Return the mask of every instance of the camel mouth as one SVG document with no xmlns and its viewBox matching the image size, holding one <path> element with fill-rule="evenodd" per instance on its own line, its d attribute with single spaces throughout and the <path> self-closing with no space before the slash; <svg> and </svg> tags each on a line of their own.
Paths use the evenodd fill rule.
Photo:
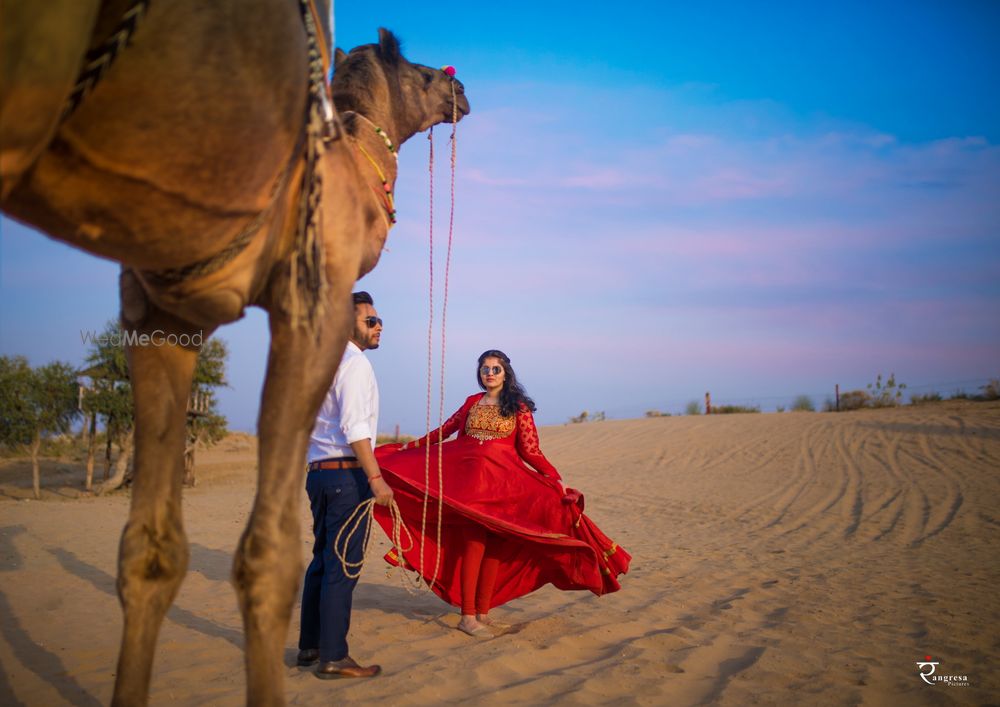
<svg viewBox="0 0 1000 707">
<path fill-rule="evenodd" d="M 458 97 L 457 104 L 450 104 L 445 114 L 445 122 L 451 122 L 454 110 L 457 106 L 458 120 L 460 120 L 471 113 L 471 107 L 468 100 L 465 96 L 460 94 Z"/>
</svg>

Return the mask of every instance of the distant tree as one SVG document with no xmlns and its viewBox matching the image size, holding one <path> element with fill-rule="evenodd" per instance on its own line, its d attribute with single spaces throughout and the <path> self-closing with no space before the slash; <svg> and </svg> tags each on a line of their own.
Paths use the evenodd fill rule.
<svg viewBox="0 0 1000 707">
<path fill-rule="evenodd" d="M 40 499 L 40 469 L 38 455 L 42 439 L 50 435 L 68 433 L 73 419 L 77 416 L 78 392 L 74 369 L 66 363 L 56 362 L 32 369 L 25 358 L 2 356 L 0 360 L 0 441 L 9 446 L 25 446 L 31 451 L 34 498 Z"/>
<path fill-rule="evenodd" d="M 228 355 L 228 349 L 224 340 L 212 338 L 204 343 L 198 357 L 192 385 L 192 389 L 188 412 L 187 437 L 185 452 L 185 462 L 184 485 L 195 486 L 194 463 L 197 444 L 213 445 L 227 435 L 227 419 L 219 413 L 215 389 L 229 385 L 225 376 L 225 366 Z"/>
<path fill-rule="evenodd" d="M 85 408 L 96 412 L 104 420 L 108 444 L 105 463 L 105 481 L 98 490 L 99 494 L 119 487 L 129 482 L 129 467 L 134 441 L 134 404 L 125 349 L 121 344 L 121 329 L 117 320 L 110 320 L 106 324 L 102 334 L 92 339 L 92 347 L 86 358 L 88 368 L 82 372 L 95 382 L 85 397 Z M 223 340 L 209 338 L 202 347 L 196 364 L 187 411 L 187 435 L 185 449 L 185 484 L 194 486 L 194 454 L 197 444 L 213 444 L 226 435 L 228 422 L 218 411 L 215 389 L 227 385 L 225 370 L 228 348 Z M 112 442 L 120 448 L 114 474 L 108 479 Z"/>
<path fill-rule="evenodd" d="M 134 434 L 133 400 L 126 354 L 121 342 L 121 329 L 117 320 L 108 320 L 101 334 L 91 340 L 91 347 L 85 358 L 88 367 L 81 373 L 93 379 L 93 386 L 85 393 L 84 408 L 103 419 L 106 433 L 106 445 L 104 469 L 104 481 L 97 490 L 98 494 L 120 487 L 126 480 L 132 451 Z M 118 446 L 119 452 L 113 475 L 110 475 L 112 444 Z"/>
<path fill-rule="evenodd" d="M 582 423 L 587 421 L 589 417 L 588 411 L 584 410 L 577 416 L 573 416 L 569 418 L 569 423 Z"/>
<path fill-rule="evenodd" d="M 686 415 L 700 415 L 702 412 L 702 407 L 700 402 L 696 400 L 692 400 L 686 405 L 685 412 Z"/>
</svg>

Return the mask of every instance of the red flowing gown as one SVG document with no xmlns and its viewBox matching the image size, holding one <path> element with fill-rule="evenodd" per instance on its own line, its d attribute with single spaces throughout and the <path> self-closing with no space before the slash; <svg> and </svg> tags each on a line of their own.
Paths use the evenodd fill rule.
<svg viewBox="0 0 1000 707">
<path fill-rule="evenodd" d="M 375 453 L 385 479 L 392 489 L 404 522 L 414 538 L 413 548 L 404 553 L 405 565 L 420 572 L 429 583 L 433 577 L 437 549 L 438 503 L 443 500 L 440 553 L 436 580 L 430 585 L 435 593 L 450 604 L 461 606 L 461 566 L 465 534 L 476 525 L 490 532 L 490 549 L 500 557 L 491 609 L 550 583 L 562 590 L 589 590 L 598 596 L 621 589 L 617 577 L 628 570 L 631 555 L 607 537 L 583 512 L 583 499 L 579 492 L 563 490 L 558 472 L 541 453 L 532 414 L 525 406 L 511 419 L 500 416 L 498 406 L 478 405 L 483 393 L 470 396 L 461 407 L 441 428 L 416 441 L 417 447 L 401 450 L 399 444 L 382 445 Z M 375 516 L 387 534 L 393 526 L 387 508 L 377 506 Z M 443 471 L 443 494 L 438 484 L 438 455 Z M 400 561 L 391 551 L 385 558 L 394 565 Z M 425 489 L 429 489 L 425 518 L 423 522 Z M 458 431 L 456 440 L 439 443 Z M 429 475 L 427 467 L 428 442 L 430 460 Z"/>
</svg>

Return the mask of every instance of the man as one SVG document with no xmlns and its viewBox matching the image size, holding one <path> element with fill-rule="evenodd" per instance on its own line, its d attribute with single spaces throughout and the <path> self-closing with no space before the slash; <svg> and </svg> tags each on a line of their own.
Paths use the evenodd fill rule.
<svg viewBox="0 0 1000 707">
<path fill-rule="evenodd" d="M 298 664 L 305 666 L 318 662 L 316 673 L 320 678 L 373 677 L 381 671 L 380 665 L 361 666 L 349 656 L 346 638 L 349 630 L 353 591 L 358 579 L 348 579 L 333 547 L 335 538 L 359 504 L 373 496 L 379 505 L 389 505 L 393 493 L 382 478 L 373 452 L 376 436 L 379 401 L 378 389 L 371 364 L 362 352 L 379 346 L 382 324 L 368 292 L 353 293 L 355 317 L 353 331 L 332 384 L 320 409 L 311 437 L 308 455 L 309 467 L 306 486 L 313 516 L 314 547 L 312 560 L 306 571 L 302 599 Z M 362 523 L 352 534 L 345 553 L 349 562 L 361 562 L 366 524 Z"/>
</svg>

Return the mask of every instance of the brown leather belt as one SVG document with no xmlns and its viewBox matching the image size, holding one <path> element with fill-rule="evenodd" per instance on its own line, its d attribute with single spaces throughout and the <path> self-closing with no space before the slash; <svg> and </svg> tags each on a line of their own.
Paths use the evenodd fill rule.
<svg viewBox="0 0 1000 707">
<path fill-rule="evenodd" d="M 308 466 L 308 471 L 338 469 L 352 469 L 361 468 L 360 464 L 355 457 L 346 457 L 338 459 L 329 459 L 310 462 Z"/>
</svg>

